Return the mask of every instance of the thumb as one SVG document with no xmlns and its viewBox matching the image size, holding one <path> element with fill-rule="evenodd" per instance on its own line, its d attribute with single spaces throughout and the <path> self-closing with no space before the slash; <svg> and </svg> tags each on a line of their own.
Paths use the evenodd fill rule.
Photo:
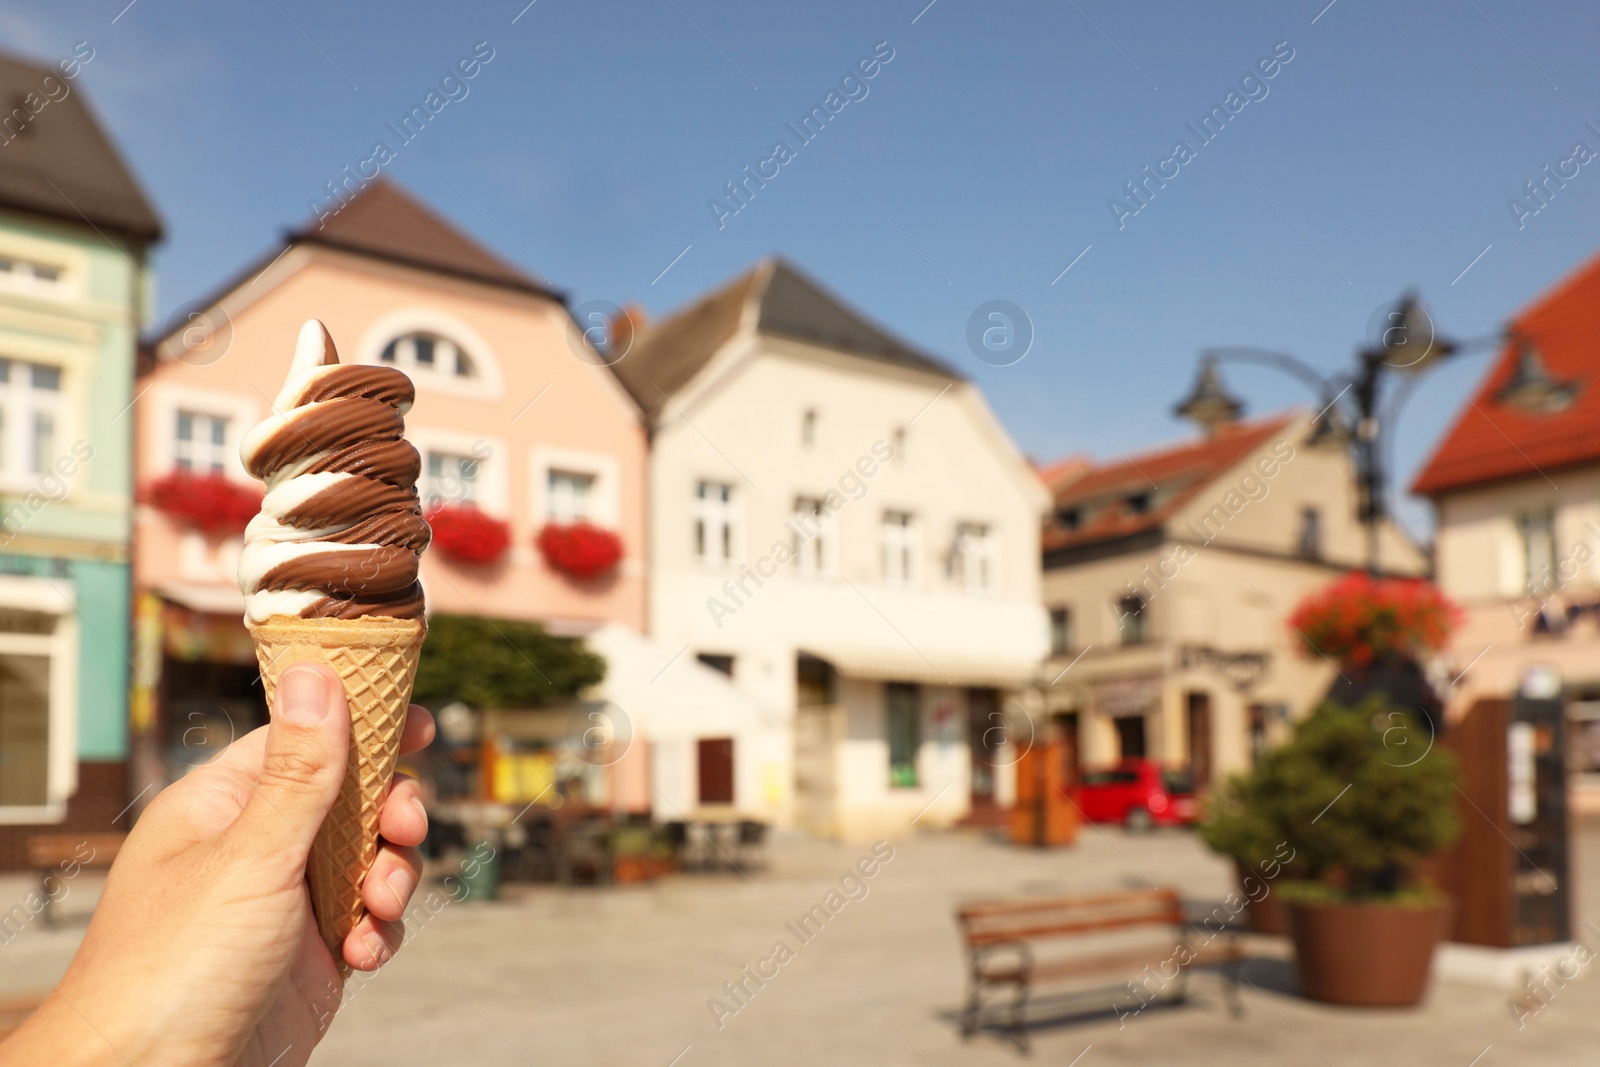
<svg viewBox="0 0 1600 1067">
<path fill-rule="evenodd" d="M 330 668 L 319 664 L 303 663 L 288 667 L 279 678 L 259 777 L 235 827 L 252 850 L 291 857 L 303 864 L 320 825 L 336 799 L 345 774 L 350 726 L 347 702 L 342 681 Z"/>
</svg>

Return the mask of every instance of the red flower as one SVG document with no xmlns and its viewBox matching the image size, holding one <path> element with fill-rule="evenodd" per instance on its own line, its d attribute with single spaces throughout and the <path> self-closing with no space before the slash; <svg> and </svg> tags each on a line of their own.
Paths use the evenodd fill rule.
<svg viewBox="0 0 1600 1067">
<path fill-rule="evenodd" d="M 536 544 L 549 566 L 580 580 L 590 580 L 608 573 L 615 568 L 623 553 L 622 543 L 615 533 L 584 522 L 570 524 L 547 523 L 536 537 Z"/>
<path fill-rule="evenodd" d="M 1290 621 L 1304 643 L 1303 652 L 1325 656 L 1354 667 L 1365 667 L 1385 653 L 1413 656 L 1444 647 L 1460 618 L 1460 610 L 1432 585 L 1423 579 L 1374 579 L 1364 572 L 1353 572 L 1302 600 Z"/>
<path fill-rule="evenodd" d="M 145 487 L 144 498 L 172 518 L 212 536 L 223 536 L 241 533 L 259 510 L 263 495 L 261 490 L 232 481 L 220 472 L 201 475 L 189 471 L 175 470 Z"/>
<path fill-rule="evenodd" d="M 489 516 L 475 508 L 457 505 L 442 505 L 430 511 L 426 517 L 432 529 L 432 546 L 452 558 L 462 562 L 481 564 L 493 563 L 503 555 L 509 546 L 510 536 L 509 524 Z"/>
</svg>

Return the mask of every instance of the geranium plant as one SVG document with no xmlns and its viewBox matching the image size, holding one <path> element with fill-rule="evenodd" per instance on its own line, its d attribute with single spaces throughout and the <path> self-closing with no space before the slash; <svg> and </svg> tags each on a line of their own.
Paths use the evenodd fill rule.
<svg viewBox="0 0 1600 1067">
<path fill-rule="evenodd" d="M 566 524 L 553 522 L 545 525 L 536 537 L 536 544 L 548 564 L 553 568 L 579 580 L 592 580 L 611 572 L 621 559 L 623 552 L 621 540 L 614 532 L 583 522 Z"/>
<path fill-rule="evenodd" d="M 233 481 L 220 472 L 201 474 L 186 470 L 177 469 L 147 485 L 144 495 L 148 502 L 175 520 L 211 536 L 227 536 L 241 533 L 259 510 L 263 494 L 259 489 Z"/>
<path fill-rule="evenodd" d="M 510 545 L 509 524 L 486 514 L 476 508 L 460 505 L 442 505 L 428 512 L 427 519 L 432 529 L 432 547 L 457 561 L 475 564 L 490 564 L 501 558 Z"/>
<path fill-rule="evenodd" d="M 1308 654 L 1325 656 L 1340 663 L 1358 668 L 1368 666 L 1389 654 L 1412 658 L 1445 647 L 1461 613 L 1433 584 L 1421 579 L 1376 579 L 1363 572 L 1352 572 L 1302 601 L 1290 619 Z"/>
</svg>

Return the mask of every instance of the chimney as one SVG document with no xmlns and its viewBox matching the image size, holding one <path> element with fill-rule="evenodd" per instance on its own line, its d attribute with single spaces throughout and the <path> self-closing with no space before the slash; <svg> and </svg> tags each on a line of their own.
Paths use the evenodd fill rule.
<svg viewBox="0 0 1600 1067">
<path fill-rule="evenodd" d="M 610 324 L 610 348 L 613 353 L 626 353 L 638 335 L 647 327 L 649 319 L 648 313 L 641 305 L 630 303 L 621 308 L 613 317 Z"/>
</svg>

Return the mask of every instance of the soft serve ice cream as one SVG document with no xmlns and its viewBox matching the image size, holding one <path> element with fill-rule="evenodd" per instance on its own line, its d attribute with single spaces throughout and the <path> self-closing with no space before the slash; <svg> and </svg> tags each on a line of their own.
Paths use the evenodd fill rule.
<svg viewBox="0 0 1600 1067">
<path fill-rule="evenodd" d="M 319 321 L 311 320 L 302 327 L 286 383 L 273 405 L 273 414 L 246 433 L 241 450 L 246 469 L 267 484 L 260 512 L 248 525 L 238 573 L 248 621 L 260 624 L 275 616 L 351 619 L 369 616 L 419 620 L 425 607 L 418 575 L 420 557 L 431 537 L 415 488 L 421 464 L 417 450 L 403 438 L 405 414 L 414 402 L 414 387 L 405 373 L 389 367 L 340 364 L 332 339 Z"/>
<path fill-rule="evenodd" d="M 324 663 L 343 681 L 350 714 L 350 754 L 339 794 L 317 833 L 306 871 L 320 933 L 335 961 L 342 962 L 344 943 L 364 915 L 360 888 L 377 855 L 380 813 L 389 791 L 426 630 L 418 563 L 431 537 L 415 488 L 420 466 L 418 452 L 403 439 L 404 417 L 415 397 L 407 375 L 392 367 L 341 365 L 331 338 L 320 322 L 311 319 L 300 330 L 292 364 L 271 416 L 247 432 L 241 448 L 245 467 L 267 485 L 261 509 L 246 529 L 238 576 L 268 705 L 274 702 L 278 679 L 291 664 Z"/>
</svg>

